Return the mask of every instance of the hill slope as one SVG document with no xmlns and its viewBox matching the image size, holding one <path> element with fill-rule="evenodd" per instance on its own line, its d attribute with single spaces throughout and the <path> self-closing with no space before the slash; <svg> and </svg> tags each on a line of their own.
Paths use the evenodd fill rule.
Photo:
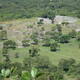
<svg viewBox="0 0 80 80">
<path fill-rule="evenodd" d="M 63 15 L 76 16 L 80 17 L 79 12 L 80 14 L 79 6 L 80 8 L 80 0 L 7 0 L 3 1 L 5 0 L 0 0 L 0 20 L 4 20 L 18 18 L 26 18 L 38 16 L 46 16 L 54 14 L 52 13 Z"/>
</svg>

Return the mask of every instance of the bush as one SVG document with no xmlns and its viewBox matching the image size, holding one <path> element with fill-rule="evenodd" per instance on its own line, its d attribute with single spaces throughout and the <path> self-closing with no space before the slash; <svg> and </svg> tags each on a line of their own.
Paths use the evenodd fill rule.
<svg viewBox="0 0 80 80">
<path fill-rule="evenodd" d="M 23 40 L 22 43 L 23 46 L 26 47 L 30 46 L 29 40 Z"/>
<path fill-rule="evenodd" d="M 43 45 L 44 46 L 49 47 L 50 45 L 50 39 L 49 38 L 45 38 L 43 42 L 44 42 Z"/>
<path fill-rule="evenodd" d="M 0 40 L 7 40 L 7 31 L 3 30 L 1 31 L 0 32 Z"/>
<path fill-rule="evenodd" d="M 58 66 L 59 66 L 59 68 L 66 72 L 68 72 L 70 68 L 71 66 L 72 68 L 72 66 L 75 62 L 75 60 L 71 58 L 72 59 L 65 60 L 67 59 L 61 59 Z"/>
<path fill-rule="evenodd" d="M 73 31 L 69 33 L 69 36 L 72 38 L 76 38 L 76 36 L 77 32 L 75 30 L 71 30 Z"/>
<path fill-rule="evenodd" d="M 59 46 L 57 42 L 54 42 L 50 44 L 50 50 L 53 51 L 57 51 L 57 49 Z"/>
<path fill-rule="evenodd" d="M 70 38 L 69 35 L 63 35 L 61 36 L 60 37 L 59 42 L 62 43 L 69 43 Z"/>
<path fill-rule="evenodd" d="M 5 48 L 10 49 L 8 48 L 15 49 L 16 47 L 16 43 L 15 42 L 11 40 L 8 40 L 3 43 L 3 48 Z"/>
</svg>

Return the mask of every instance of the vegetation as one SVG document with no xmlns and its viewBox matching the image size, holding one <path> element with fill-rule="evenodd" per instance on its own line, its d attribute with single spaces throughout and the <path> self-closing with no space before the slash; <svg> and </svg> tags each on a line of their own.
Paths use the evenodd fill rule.
<svg viewBox="0 0 80 80">
<path fill-rule="evenodd" d="M 77 31 L 73 25 L 73 28 L 68 26 L 76 24 L 78 23 L 69 23 L 64 21 L 62 24 L 55 24 L 54 21 L 54 17 L 57 15 L 71 16 L 80 17 L 80 12 L 79 8 L 80 4 L 79 3 L 80 1 L 78 0 L 54 0 L 22 0 L 24 1 L 18 0 L 6 0 L 4 1 L 0 0 L 0 20 L 5 22 L 1 22 L 0 29 L 0 80 L 80 80 L 80 31 Z M 45 22 L 44 19 L 49 20 L 45 18 L 48 18 L 52 20 L 52 23 Z M 44 17 L 38 21 L 37 18 L 32 18 L 30 17 Z M 19 20 L 8 21 L 6 23 L 5 20 L 11 20 L 13 19 L 18 19 Z M 31 19 L 23 19 L 25 18 L 31 18 Z M 17 18 L 22 18 L 20 19 Z M 3 25 L 6 24 L 5 26 Z"/>
<path fill-rule="evenodd" d="M 78 0 L 74 1 L 76 0 L 70 0 L 64 1 L 66 0 L 59 0 L 61 1 L 57 0 L 26 0 L 28 1 L 24 0 L 23 1 L 21 0 L 15 0 L 17 1 L 13 0 L 5 0 L 7 1 L 0 0 L 0 20 L 10 20 L 20 18 L 24 18 L 37 17 L 35 16 L 40 17 L 47 17 L 51 19 L 53 19 L 55 15 L 62 15 L 73 16 L 80 17 L 79 15 L 80 11 L 79 9 L 80 5 L 79 6 L 80 1 Z"/>
<path fill-rule="evenodd" d="M 16 43 L 15 42 L 11 40 L 8 40 L 3 43 L 3 48 L 5 48 L 9 49 L 10 48 L 15 49 L 16 47 Z"/>
<path fill-rule="evenodd" d="M 0 43 L 3 43 L 3 46 L 1 50 L 2 54 L 0 54 L 2 62 L 1 60 L 0 65 L 0 79 L 5 80 L 5 79 L 18 80 L 54 80 L 68 80 L 69 77 L 77 79 L 79 79 L 80 69 L 79 70 L 80 66 L 79 62 L 80 58 L 79 56 L 80 50 L 80 45 L 78 43 L 80 42 L 79 37 L 79 33 L 72 29 L 71 32 L 65 33 L 64 35 L 63 30 L 63 26 L 59 24 L 56 24 L 55 27 L 51 27 L 51 30 L 50 30 L 46 32 L 45 28 L 42 26 L 45 24 L 40 23 L 40 24 L 37 23 L 37 25 L 39 30 L 39 27 L 41 31 L 41 35 L 35 28 L 35 30 L 34 29 L 34 26 L 29 28 L 35 31 L 32 32 L 32 34 L 22 39 L 22 46 L 19 50 L 17 43 L 17 41 L 16 40 L 8 39 L 8 35 L 6 35 L 7 37 L 7 39 L 1 41 Z M 7 34 L 7 29 L 6 32 Z M 79 49 L 78 47 L 79 45 Z M 74 51 L 73 49 L 74 47 Z M 77 55 L 76 53 L 77 51 Z M 1 30 L 2 32 L 2 29 Z M 46 33 L 43 33 L 44 32 Z M 67 76 L 67 79 L 66 77 Z M 76 77 L 73 77 L 74 76 Z"/>
<path fill-rule="evenodd" d="M 56 42 L 54 42 L 50 44 L 50 50 L 53 51 L 57 51 L 57 47 L 59 47 L 58 43 Z"/>
<path fill-rule="evenodd" d="M 5 30 L 1 30 L 0 33 L 0 40 L 7 40 L 7 32 Z"/>
</svg>

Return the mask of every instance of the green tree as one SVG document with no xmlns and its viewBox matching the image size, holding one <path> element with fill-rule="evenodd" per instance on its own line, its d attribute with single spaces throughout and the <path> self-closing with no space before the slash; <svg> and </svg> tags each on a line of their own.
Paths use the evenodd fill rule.
<svg viewBox="0 0 80 80">
<path fill-rule="evenodd" d="M 68 72 L 73 65 L 74 63 L 75 65 L 75 60 L 71 58 L 67 60 L 65 59 L 61 59 L 58 66 L 59 66 L 59 69 L 64 71 L 67 72 Z"/>
<path fill-rule="evenodd" d="M 55 12 L 53 11 L 54 10 L 48 9 L 46 10 L 44 15 L 42 15 L 42 17 L 51 19 L 53 24 L 54 22 Z"/>
<path fill-rule="evenodd" d="M 3 48 L 11 49 L 9 48 L 14 49 L 16 48 L 16 43 L 15 42 L 11 40 L 8 40 L 3 43 Z"/>
<path fill-rule="evenodd" d="M 64 77 L 62 72 L 56 71 L 54 74 L 53 80 L 64 80 Z"/>
<path fill-rule="evenodd" d="M 49 37 L 45 37 L 43 41 L 43 46 L 49 47 L 50 46 L 50 42 L 51 42 Z"/>
<path fill-rule="evenodd" d="M 2 55 L 5 56 L 8 54 L 8 49 L 4 48 L 2 50 Z"/>
<path fill-rule="evenodd" d="M 32 41 L 33 39 L 33 44 L 36 44 L 37 46 L 38 42 L 38 32 L 33 32 L 31 36 Z"/>
<path fill-rule="evenodd" d="M 61 37 L 60 35 L 59 42 L 62 43 L 69 43 L 70 38 L 69 35 L 62 35 Z"/>
<path fill-rule="evenodd" d="M 19 53 L 15 53 L 15 58 L 19 58 Z"/>
<path fill-rule="evenodd" d="M 23 46 L 26 47 L 30 46 L 29 40 L 23 40 L 22 43 Z"/>
<path fill-rule="evenodd" d="M 78 78 L 79 77 L 80 79 L 80 74 L 79 76 L 80 72 L 80 63 L 76 64 L 73 64 L 75 65 L 71 66 L 68 73 L 70 74 L 68 75 L 72 75 Z"/>
<path fill-rule="evenodd" d="M 57 50 L 59 46 L 57 42 L 52 42 L 50 45 L 50 50 L 53 51 L 57 51 Z"/>
<path fill-rule="evenodd" d="M 39 50 L 41 50 L 37 47 L 39 46 L 33 46 L 29 49 L 29 53 L 31 57 L 38 56 L 39 54 Z"/>
<path fill-rule="evenodd" d="M 7 31 L 3 30 L 1 31 L 0 32 L 0 40 L 7 40 Z"/>
<path fill-rule="evenodd" d="M 76 38 L 77 32 L 74 30 L 72 30 L 69 34 L 70 37 L 72 38 Z"/>
</svg>

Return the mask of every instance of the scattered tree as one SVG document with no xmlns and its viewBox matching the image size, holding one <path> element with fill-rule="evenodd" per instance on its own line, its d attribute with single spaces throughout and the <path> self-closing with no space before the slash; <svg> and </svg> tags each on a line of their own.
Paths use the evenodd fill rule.
<svg viewBox="0 0 80 80">
<path fill-rule="evenodd" d="M 57 42 L 54 42 L 50 44 L 50 50 L 53 51 L 57 51 L 57 49 L 59 46 Z"/>
<path fill-rule="evenodd" d="M 29 40 L 23 40 L 22 43 L 23 46 L 26 47 L 30 46 Z"/>
<path fill-rule="evenodd" d="M 62 43 L 69 43 L 70 38 L 69 35 L 63 35 L 61 36 L 60 37 L 59 42 Z"/>
<path fill-rule="evenodd" d="M 3 43 L 3 48 L 5 48 L 10 49 L 8 48 L 15 49 L 16 47 L 16 43 L 15 42 L 11 40 L 8 40 Z"/>
<path fill-rule="evenodd" d="M 72 30 L 69 34 L 70 37 L 72 38 L 76 38 L 77 32 L 74 30 Z"/>
<path fill-rule="evenodd" d="M 29 53 L 31 57 L 38 56 L 39 55 L 38 51 L 39 53 L 39 48 L 34 46 L 33 46 L 29 49 Z"/>
</svg>

